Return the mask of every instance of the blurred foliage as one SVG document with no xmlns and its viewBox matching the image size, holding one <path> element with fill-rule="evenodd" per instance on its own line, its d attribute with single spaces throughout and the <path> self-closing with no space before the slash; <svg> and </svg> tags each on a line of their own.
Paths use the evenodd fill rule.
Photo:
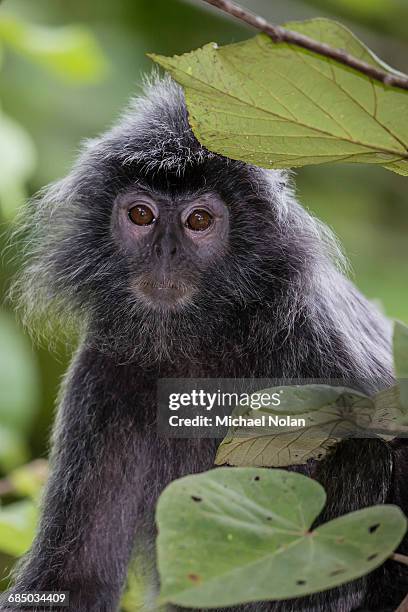
<svg viewBox="0 0 408 612">
<path fill-rule="evenodd" d="M 393 339 L 394 361 L 396 375 L 399 381 L 399 393 L 401 405 L 407 416 L 408 412 L 408 327 L 398 322 L 395 325 Z"/>
<path fill-rule="evenodd" d="M 36 159 L 36 154 L 33 142 L 27 131 L 11 118 L 0 112 L 0 196 L 3 215 L 7 218 L 12 218 L 16 211 L 17 207 L 23 203 L 26 196 L 25 186 L 26 182 L 32 174 L 34 170 Z"/>
<path fill-rule="evenodd" d="M 332 11 L 342 17 L 353 20 L 366 26 L 372 27 L 380 32 L 384 32 L 392 36 L 408 40 L 408 30 L 406 26 L 408 19 L 408 3 L 404 0 L 310 0 L 310 4 L 314 5 L 317 9 L 322 8 L 326 11 Z"/>
<path fill-rule="evenodd" d="M 29 548 L 33 539 L 38 518 L 38 511 L 36 506 L 30 501 L 14 502 L 0 509 L 0 550 L 9 555 L 15 557 L 19 557 L 25 553 Z"/>
<path fill-rule="evenodd" d="M 0 467 L 4 470 L 8 470 L 27 460 L 29 453 L 27 446 L 27 435 L 37 412 L 39 391 L 38 382 L 38 369 L 29 343 L 18 328 L 10 315 L 5 313 L 0 313 L 0 335 L 1 339 L 0 350 Z"/>
<path fill-rule="evenodd" d="M 94 38 L 87 29 L 80 26 L 70 26 L 54 28 L 41 27 L 25 23 L 14 17 L 1 16 L 0 21 L 0 39 L 13 50 L 27 58 L 29 61 L 33 61 L 49 70 L 60 78 L 75 81 L 98 82 L 104 75 L 107 68 L 107 62 Z"/>
<path fill-rule="evenodd" d="M 84 26 L 66 26 L 55 28 L 34 25 L 27 23 L 16 17 L 0 13 L 0 45 L 20 55 L 26 60 L 48 70 L 52 75 L 69 82 L 99 82 L 106 74 L 107 62 L 103 53 L 95 39 Z M 3 217 L 12 218 L 18 206 L 22 204 L 27 194 L 24 189 L 25 184 L 34 171 L 36 160 L 35 146 L 28 132 L 20 125 L 4 114 L 0 114 L 0 194 Z"/>
<path fill-rule="evenodd" d="M 0 252 L 25 196 L 64 175 L 70 166 L 82 139 L 92 137 L 111 124 L 131 95 L 139 92 L 143 73 L 153 66 L 144 53 L 153 52 L 168 55 L 186 52 L 213 40 L 222 45 L 248 38 L 248 31 L 236 22 L 227 20 L 214 11 L 206 11 L 198 1 L 152 0 L 70 0 L 4 0 L 0 5 L 0 230 Z M 297 173 L 297 192 L 303 203 L 337 232 L 351 260 L 355 282 L 369 297 L 380 301 L 389 316 L 408 320 L 407 258 L 408 202 L 406 180 L 379 168 L 345 166 L 305 168 Z M 32 347 L 10 312 L 5 310 L 0 319 L 0 497 L 3 502 L 0 512 L 0 577 L 32 538 L 39 484 L 32 472 L 8 473 L 31 458 L 45 456 L 57 389 L 68 360 L 63 347 L 51 355 L 46 347 Z M 243 4 L 256 10 L 275 23 L 324 15 L 343 20 L 389 64 L 403 70 L 408 71 L 408 53 L 405 0 L 308 0 L 242 0 Z M 0 295 L 4 295 L 11 277 L 18 269 L 18 255 L 21 245 L 14 245 L 1 261 Z M 1 525 L 14 525 L 7 539 L 16 543 L 1 544 L 1 534 L 5 532 Z M 13 493 L 1 495 L 2 476 L 6 476 Z M 134 585 L 134 597 L 138 598 L 138 586 Z"/>
<path fill-rule="evenodd" d="M 38 519 L 38 505 L 39 497 L 47 475 L 47 462 L 38 460 L 27 465 L 11 471 L 6 478 L 0 480 L 0 493 L 2 497 L 10 495 L 18 499 L 0 508 L 0 552 L 9 556 L 17 558 L 26 552 L 31 545 Z"/>
</svg>

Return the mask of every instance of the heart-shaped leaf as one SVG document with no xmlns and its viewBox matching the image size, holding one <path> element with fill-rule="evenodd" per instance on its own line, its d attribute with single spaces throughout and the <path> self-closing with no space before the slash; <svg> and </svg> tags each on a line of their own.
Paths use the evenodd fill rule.
<svg viewBox="0 0 408 612">
<path fill-rule="evenodd" d="M 284 471 L 252 468 L 221 468 L 197 475 L 188 476 L 172 483 L 161 496 L 157 507 L 158 541 L 158 564 L 161 580 L 161 601 L 194 608 L 209 608 L 229 606 L 250 601 L 287 599 L 327 589 L 362 576 L 381 564 L 399 544 L 406 530 L 406 519 L 397 506 L 377 506 L 358 511 L 334 520 L 311 531 L 311 526 L 324 507 L 326 493 L 318 483 L 299 474 Z"/>
<path fill-rule="evenodd" d="M 398 173 L 408 174 L 408 91 L 389 87 L 335 61 L 296 46 L 283 43 L 276 44 L 267 36 L 262 34 L 253 39 L 219 48 L 214 43 L 182 56 L 169 57 L 150 55 L 153 59 L 167 70 L 184 87 L 191 125 L 198 140 L 210 150 L 223 155 L 267 168 L 284 168 L 329 162 L 352 162 L 380 164 Z M 352 55 L 390 72 L 395 72 L 383 63 L 344 26 L 326 19 L 315 19 L 310 21 L 286 24 L 290 28 L 336 48 L 344 49 Z"/>
</svg>

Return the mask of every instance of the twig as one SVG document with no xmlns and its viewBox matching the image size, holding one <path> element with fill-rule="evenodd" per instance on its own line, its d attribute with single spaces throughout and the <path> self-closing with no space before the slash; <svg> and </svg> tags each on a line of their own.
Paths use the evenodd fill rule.
<svg viewBox="0 0 408 612">
<path fill-rule="evenodd" d="M 408 565 L 408 556 L 400 554 L 401 553 L 393 553 L 390 557 L 390 559 L 403 564 Z M 401 603 L 397 609 L 396 612 L 408 612 L 408 594 Z"/>
<path fill-rule="evenodd" d="M 390 557 L 390 559 L 403 564 L 408 565 L 408 556 L 398 553 L 393 553 Z"/>
<path fill-rule="evenodd" d="M 408 612 L 408 594 L 401 603 L 397 609 L 396 612 Z"/>
<path fill-rule="evenodd" d="M 262 17 L 258 16 L 236 4 L 230 0 L 202 0 L 205 2 L 243 21 L 270 36 L 275 43 L 284 42 L 302 47 L 323 56 L 337 61 L 362 73 L 369 77 L 381 82 L 385 85 L 397 87 L 403 89 L 408 90 L 408 76 L 398 72 L 390 73 L 384 71 L 377 67 L 360 60 L 349 54 L 344 49 L 333 48 L 326 44 L 315 40 L 297 32 L 275 25 L 269 23 Z"/>
</svg>

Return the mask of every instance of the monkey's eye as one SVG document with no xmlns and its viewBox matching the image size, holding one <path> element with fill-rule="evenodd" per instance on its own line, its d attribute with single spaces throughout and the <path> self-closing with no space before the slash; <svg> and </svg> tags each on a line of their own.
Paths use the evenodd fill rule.
<svg viewBox="0 0 408 612">
<path fill-rule="evenodd" d="M 211 214 L 207 211 L 203 209 L 196 209 L 189 215 L 185 223 L 186 227 L 193 231 L 198 232 L 203 231 L 207 229 L 211 226 L 213 222 L 213 218 Z"/>
<path fill-rule="evenodd" d="M 139 204 L 139 205 L 134 206 L 129 210 L 128 215 L 131 221 L 135 224 L 141 226 L 145 226 L 154 223 L 156 219 L 152 210 L 146 205 Z"/>
</svg>

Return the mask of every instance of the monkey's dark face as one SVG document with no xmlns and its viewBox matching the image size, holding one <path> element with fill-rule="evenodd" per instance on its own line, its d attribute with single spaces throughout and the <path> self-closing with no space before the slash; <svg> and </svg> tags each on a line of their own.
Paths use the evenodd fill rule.
<svg viewBox="0 0 408 612">
<path fill-rule="evenodd" d="M 182 354 L 189 359 L 193 359 L 205 343 L 212 348 L 224 337 L 234 337 L 239 327 L 243 329 L 259 309 L 279 310 L 275 300 L 288 292 L 308 258 L 299 254 L 309 238 L 288 218 L 283 232 L 285 177 L 278 172 L 272 174 L 208 152 L 196 140 L 190 128 L 182 90 L 167 80 L 146 100 L 133 108 L 116 127 L 88 145 L 68 176 L 31 204 L 33 214 L 24 228 L 30 237 L 30 249 L 25 270 L 16 286 L 26 307 L 27 317 L 40 322 L 41 328 L 55 320 L 81 327 L 89 342 L 123 359 L 143 358 L 148 362 Z"/>
<path fill-rule="evenodd" d="M 229 222 L 229 212 L 227 207 L 216 193 L 207 193 L 197 196 L 172 196 L 153 192 L 148 189 L 139 188 L 119 194 L 114 201 L 111 229 L 115 242 L 128 261 L 131 275 L 130 286 L 131 291 L 144 305 L 156 310 L 179 309 L 190 303 L 193 297 L 199 290 L 202 275 L 209 272 L 224 255 L 228 244 Z"/>
</svg>

